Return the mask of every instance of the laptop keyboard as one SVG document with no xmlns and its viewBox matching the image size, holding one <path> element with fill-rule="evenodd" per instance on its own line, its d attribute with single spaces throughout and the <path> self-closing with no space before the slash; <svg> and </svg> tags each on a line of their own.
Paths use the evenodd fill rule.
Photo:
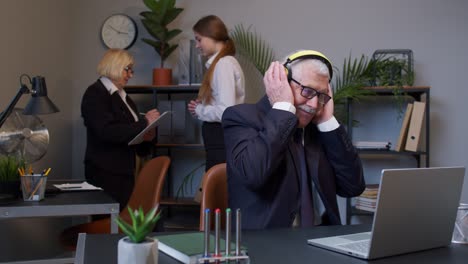
<svg viewBox="0 0 468 264">
<path fill-rule="evenodd" d="M 367 254 L 369 251 L 370 240 L 364 240 L 360 241 L 348 243 L 338 245 L 343 248 L 348 249 L 365 254 Z"/>
</svg>

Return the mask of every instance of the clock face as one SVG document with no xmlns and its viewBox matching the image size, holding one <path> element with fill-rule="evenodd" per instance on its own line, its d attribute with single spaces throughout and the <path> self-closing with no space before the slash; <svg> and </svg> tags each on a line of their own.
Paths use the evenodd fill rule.
<svg viewBox="0 0 468 264">
<path fill-rule="evenodd" d="M 104 22 L 101 29 L 101 37 L 104 44 L 109 48 L 114 48 L 127 49 L 134 44 L 137 37 L 137 27 L 135 22 L 129 16 L 121 14 L 114 14 L 107 18 Z"/>
</svg>

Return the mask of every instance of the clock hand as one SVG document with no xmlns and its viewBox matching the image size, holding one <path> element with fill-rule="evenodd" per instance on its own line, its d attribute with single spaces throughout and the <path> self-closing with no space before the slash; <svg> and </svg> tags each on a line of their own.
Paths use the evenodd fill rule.
<svg viewBox="0 0 468 264">
<path fill-rule="evenodd" d="M 114 28 L 113 26 L 109 25 L 109 29 L 110 28 L 115 31 L 119 34 L 122 34 L 122 32 Z"/>
</svg>

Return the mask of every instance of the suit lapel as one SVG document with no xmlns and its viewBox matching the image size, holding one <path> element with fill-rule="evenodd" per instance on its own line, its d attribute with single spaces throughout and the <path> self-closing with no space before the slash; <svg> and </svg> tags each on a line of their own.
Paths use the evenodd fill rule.
<svg viewBox="0 0 468 264">
<path fill-rule="evenodd" d="M 129 105 L 136 114 L 138 111 L 136 105 L 132 99 L 127 95 L 126 98 L 126 100 Z"/>
<path fill-rule="evenodd" d="M 114 92 L 111 96 L 113 103 L 117 112 L 121 113 L 121 116 L 125 118 L 125 120 L 129 121 L 130 122 L 134 122 L 134 119 L 128 108 L 120 96 L 117 92 Z"/>
</svg>

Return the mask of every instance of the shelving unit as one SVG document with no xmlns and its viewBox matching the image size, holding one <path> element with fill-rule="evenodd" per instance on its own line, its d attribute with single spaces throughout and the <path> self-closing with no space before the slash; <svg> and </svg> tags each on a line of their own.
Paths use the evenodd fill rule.
<svg viewBox="0 0 468 264">
<path fill-rule="evenodd" d="M 424 149 L 423 151 L 414 152 L 404 151 L 398 152 L 394 150 L 357 150 L 363 160 L 368 157 L 376 157 L 384 159 L 391 157 L 410 157 L 415 159 L 418 167 L 429 167 L 430 149 L 430 86 L 404 86 L 402 89 L 402 94 L 399 96 L 410 96 L 416 101 L 423 101 L 426 103 L 425 108 L 425 113 L 424 117 L 425 121 L 425 126 L 422 131 L 425 135 L 425 141 L 421 142 Z M 351 197 L 346 200 L 346 224 L 350 224 L 352 215 L 373 215 L 369 212 L 360 210 L 353 207 L 351 201 Z M 347 115 L 347 128 L 349 136 L 352 140 L 353 136 L 353 113 L 352 100 L 348 99 L 346 103 Z M 375 92 L 375 95 L 370 96 L 394 96 L 395 87 L 365 87 L 364 89 Z"/>
<path fill-rule="evenodd" d="M 130 85 L 125 87 L 126 94 L 148 94 L 152 95 L 152 104 L 154 107 L 158 107 L 158 95 L 167 95 L 167 100 L 171 102 L 173 94 L 197 94 L 199 90 L 200 85 L 172 85 L 164 86 L 142 85 Z M 172 168 L 169 168 L 168 176 L 166 182 L 166 189 L 165 194 L 161 201 L 161 205 L 172 206 L 196 206 L 199 205 L 190 198 L 185 198 L 174 199 L 172 191 L 173 185 L 173 177 L 174 177 Z M 193 150 L 198 150 L 203 149 L 204 145 L 203 144 L 191 143 L 187 144 L 183 143 L 159 143 L 155 146 L 157 150 L 163 148 L 167 149 L 168 154 L 171 158 L 172 153 L 172 149 L 183 149 L 188 151 Z M 172 116 L 171 118 L 171 131 L 172 129 Z"/>
</svg>

